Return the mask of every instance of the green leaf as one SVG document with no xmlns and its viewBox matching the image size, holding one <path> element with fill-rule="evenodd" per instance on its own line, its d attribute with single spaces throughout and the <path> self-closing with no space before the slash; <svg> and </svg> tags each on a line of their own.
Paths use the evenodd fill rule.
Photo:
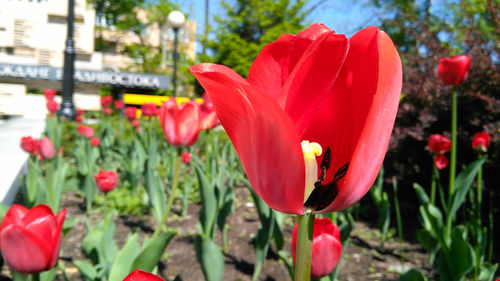
<svg viewBox="0 0 500 281">
<path fill-rule="evenodd" d="M 91 264 L 86 261 L 82 260 L 78 260 L 73 262 L 73 263 L 78 269 L 83 278 L 87 281 L 90 281 L 97 280 L 98 275 L 97 271 Z"/>
<path fill-rule="evenodd" d="M 94 227 L 96 228 L 92 228 L 84 238 L 82 242 L 82 248 L 85 255 L 91 259 L 93 263 L 98 264 L 100 259 L 99 246 L 101 242 L 103 236 L 103 232 L 101 229 Z"/>
<path fill-rule="evenodd" d="M 424 229 L 419 229 L 417 232 L 417 238 L 420 243 L 427 251 L 432 252 L 436 252 L 439 247 L 439 245 L 437 239 L 428 231 Z"/>
<path fill-rule="evenodd" d="M 494 276 L 498 266 L 498 264 L 484 264 L 481 269 L 479 276 L 479 281 L 492 281 L 494 278 Z"/>
<path fill-rule="evenodd" d="M 2 202 L 0 202 L 0 222 L 2 221 L 3 217 L 8 210 L 9 208 L 10 207 L 6 205 Z"/>
<path fill-rule="evenodd" d="M 129 236 L 126 243 L 120 251 L 116 257 L 111 268 L 108 281 L 120 281 L 124 279 L 132 270 L 132 265 L 135 259 L 140 253 L 140 246 L 138 240 L 138 234 L 136 233 L 130 236 Z"/>
<path fill-rule="evenodd" d="M 57 269 L 58 268 L 54 267 L 47 271 L 45 271 L 40 273 L 40 281 L 51 281 L 55 280 L 57 273 Z"/>
<path fill-rule="evenodd" d="M 217 245 L 208 237 L 203 235 L 198 235 L 194 241 L 197 258 L 202 268 L 206 281 L 218 281 L 222 280 L 224 271 L 224 257 L 221 251 Z"/>
<path fill-rule="evenodd" d="M 411 269 L 407 271 L 399 277 L 398 281 L 426 281 L 427 279 L 419 270 L 413 269 Z"/>
<path fill-rule="evenodd" d="M 66 218 L 64 221 L 62 231 L 64 237 L 76 224 L 79 220 L 79 218 L 77 217 L 69 217 L 71 218 Z"/>
<path fill-rule="evenodd" d="M 422 186 L 417 183 L 414 183 L 413 186 L 417 194 L 417 196 L 419 200 L 422 205 L 428 204 L 430 201 L 430 200 L 427 194 Z"/>
<path fill-rule="evenodd" d="M 200 164 L 195 162 L 194 164 L 195 172 L 197 176 L 199 183 L 200 195 L 203 203 L 200 212 L 200 221 L 202 228 L 204 234 L 209 237 L 213 237 L 213 231 L 217 213 L 217 202 L 213 186 L 209 184 L 208 180 L 201 167 Z"/>
<path fill-rule="evenodd" d="M 451 242 L 449 251 L 444 248 L 442 250 L 442 256 L 440 259 L 439 267 L 440 279 L 447 281 L 460 281 L 465 279 L 466 274 L 472 270 L 474 263 L 474 252 L 472 247 L 464 237 L 463 230 L 457 227 L 455 227 L 452 232 L 451 238 Z"/>
<path fill-rule="evenodd" d="M 160 260 L 163 254 L 165 249 L 172 238 L 176 235 L 176 231 L 169 231 L 159 235 L 148 243 L 141 252 L 135 259 L 132 266 L 131 270 L 140 269 L 144 271 L 150 272 L 156 267 Z"/>
<path fill-rule="evenodd" d="M 476 160 L 467 166 L 457 177 L 455 183 L 455 188 L 452 200 L 452 204 L 448 213 L 451 216 L 455 216 L 456 211 L 460 208 L 464 201 L 468 191 L 478 172 L 478 171 L 482 166 L 486 160 L 486 158 L 481 158 Z"/>
</svg>

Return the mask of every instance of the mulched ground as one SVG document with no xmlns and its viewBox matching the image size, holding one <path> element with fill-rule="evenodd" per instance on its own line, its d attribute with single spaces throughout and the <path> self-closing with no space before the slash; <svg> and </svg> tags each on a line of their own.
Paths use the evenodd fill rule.
<svg viewBox="0 0 500 281">
<path fill-rule="evenodd" d="M 401 266 L 400 243 L 392 238 L 385 245 L 385 249 L 379 249 L 378 231 L 362 222 L 357 222 L 351 236 L 351 241 L 341 266 L 339 280 L 353 281 L 360 280 L 397 280 Z M 259 226 L 259 220 L 248 189 L 244 187 L 236 187 L 235 212 L 228 217 L 228 252 L 225 256 L 225 265 L 224 280 L 239 280 L 244 281 L 251 280 L 255 261 L 253 238 L 256 234 Z M 185 281 L 204 280 L 201 269 L 196 259 L 193 241 L 198 232 L 198 216 L 200 208 L 200 204 L 191 204 L 186 218 L 178 216 L 180 205 L 174 205 L 173 214 L 167 224 L 179 232 L 166 248 L 166 255 L 167 259 L 162 261 L 159 266 L 160 275 L 166 280 Z M 86 258 L 81 250 L 81 243 L 86 231 L 84 223 L 85 213 L 82 208 L 83 199 L 69 192 L 64 198 L 63 205 L 67 210 L 67 217 L 81 217 L 75 226 L 63 239 L 63 253 L 61 257 L 65 265 L 67 274 L 71 280 L 83 280 L 71 261 Z M 137 217 L 120 217 L 116 216 L 115 221 L 117 227 L 115 235 L 115 239 L 120 247 L 124 244 L 127 236 L 130 232 L 140 230 L 142 234 L 152 235 L 155 221 L 151 216 Z M 431 269 L 427 266 L 428 257 L 419 244 L 404 242 L 402 246 L 405 259 L 404 268 L 418 268 L 429 276 L 433 275 Z M 279 260 L 276 252 L 271 249 L 258 280 L 290 280 L 286 268 Z M 290 243 L 293 226 L 293 216 L 285 219 L 285 228 L 286 250 L 290 251 Z M 0 280 L 10 280 L 10 273 L 4 264 L 0 273 Z M 101 214 L 93 214 L 89 216 L 91 223 L 101 219 Z M 216 242 L 221 246 L 219 233 Z"/>
</svg>

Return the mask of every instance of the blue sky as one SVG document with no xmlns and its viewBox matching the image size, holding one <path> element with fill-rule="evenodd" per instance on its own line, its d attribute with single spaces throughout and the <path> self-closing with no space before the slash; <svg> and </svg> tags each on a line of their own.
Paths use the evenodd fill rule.
<svg viewBox="0 0 500 281">
<path fill-rule="evenodd" d="M 338 33 L 345 34 L 350 37 L 357 31 L 364 27 L 371 25 L 376 25 L 376 20 L 375 13 L 372 8 L 366 5 L 367 0 L 352 0 L 348 1 L 342 0 L 328 0 L 312 12 L 307 19 L 310 23 L 321 22 L 333 29 Z M 196 20 L 198 27 L 198 35 L 204 32 L 204 22 L 205 0 L 173 0 L 181 5 L 183 12 L 188 13 L 191 20 Z M 223 16 L 223 10 L 220 5 L 221 0 L 210 0 L 210 14 L 215 15 Z M 310 0 L 308 7 L 321 0 Z M 213 16 L 210 24 L 214 24 Z M 349 2 L 348 6 L 345 2 Z M 231 2 L 231 0 L 226 1 Z"/>
</svg>

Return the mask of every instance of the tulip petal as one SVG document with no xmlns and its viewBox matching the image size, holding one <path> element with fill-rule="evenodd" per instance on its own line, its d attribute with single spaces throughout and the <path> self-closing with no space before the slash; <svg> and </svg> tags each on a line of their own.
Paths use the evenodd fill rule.
<svg viewBox="0 0 500 281">
<path fill-rule="evenodd" d="M 10 225 L 1 231 L 2 248 L 1 249 L 3 257 L 9 267 L 15 271 L 22 273 L 37 273 L 48 269 L 47 265 L 50 257 L 48 256 L 50 252 L 49 246 L 46 242 L 41 240 L 37 235 L 24 227 L 19 225 Z"/>
<path fill-rule="evenodd" d="M 329 146 L 332 151 L 332 162 L 325 181 L 331 181 L 336 171 L 348 162 L 351 162 L 344 178 L 339 181 L 338 185 L 339 193 L 333 203 L 321 212 L 329 212 L 345 209 L 359 200 L 368 191 L 376 177 L 386 152 L 397 111 L 402 81 L 402 68 L 398 54 L 390 38 L 375 27 L 369 27 L 358 32 L 350 40 L 350 49 L 343 67 L 333 88 L 333 92 L 318 111 L 302 139 L 320 143 L 324 147 Z"/>
<path fill-rule="evenodd" d="M 59 212 L 55 218 L 57 226 L 52 239 L 52 246 L 54 247 L 51 252 L 52 254 L 51 258 L 49 262 L 49 268 L 50 268 L 54 267 L 58 260 L 61 246 L 61 242 L 62 238 L 61 235 L 65 217 L 66 213 L 66 209 L 63 209 L 63 210 Z"/>
<path fill-rule="evenodd" d="M 252 86 L 232 70 L 224 66 L 205 63 L 193 66 L 189 69 L 204 88 L 210 97 L 221 123 L 232 141 L 239 155 L 249 180 L 258 195 L 273 209 L 287 213 L 303 213 L 302 209 L 304 194 L 305 172 L 303 155 L 299 140 L 291 120 L 276 103 L 258 89 Z"/>
<path fill-rule="evenodd" d="M 298 135 L 301 136 L 313 118 L 314 114 L 333 86 L 346 57 L 348 49 L 349 42 L 345 36 L 337 34 L 331 31 L 316 39 L 306 50 L 298 62 L 285 83 L 278 97 L 278 102 L 294 122 Z"/>
<path fill-rule="evenodd" d="M 317 279 L 330 273 L 335 269 L 340 258 L 342 251 L 342 246 L 340 240 L 339 240 L 330 234 L 323 233 L 318 236 L 314 238 L 312 246 L 311 274 L 311 279 Z"/>
</svg>

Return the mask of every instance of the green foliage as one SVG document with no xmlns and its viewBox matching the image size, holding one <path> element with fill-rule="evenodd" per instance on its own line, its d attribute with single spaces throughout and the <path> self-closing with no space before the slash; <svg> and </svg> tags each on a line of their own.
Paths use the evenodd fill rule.
<svg viewBox="0 0 500 281">
<path fill-rule="evenodd" d="M 221 4 L 226 11 L 227 17 L 215 17 L 218 24 L 217 30 L 215 31 L 216 39 L 209 41 L 207 45 L 214 53 L 213 62 L 225 65 L 231 68 L 244 77 L 248 74 L 249 67 L 260 51 L 265 45 L 275 40 L 281 35 L 285 33 L 290 33 L 295 34 L 304 28 L 304 20 L 308 12 L 303 8 L 307 1 L 301 0 L 294 1 L 286 0 L 266 0 L 262 1 L 258 0 L 238 0 L 232 5 L 225 1 Z"/>
<path fill-rule="evenodd" d="M 106 207 L 116 211 L 121 215 L 125 215 L 140 216 L 144 215 L 148 209 L 146 200 L 146 194 L 143 187 L 139 187 L 133 191 L 125 185 L 129 183 L 127 181 L 126 184 L 121 184 L 119 183 L 117 187 L 106 195 L 107 196 L 102 195 L 95 197 L 94 202 L 96 207 L 101 207 L 105 205 Z"/>
</svg>

